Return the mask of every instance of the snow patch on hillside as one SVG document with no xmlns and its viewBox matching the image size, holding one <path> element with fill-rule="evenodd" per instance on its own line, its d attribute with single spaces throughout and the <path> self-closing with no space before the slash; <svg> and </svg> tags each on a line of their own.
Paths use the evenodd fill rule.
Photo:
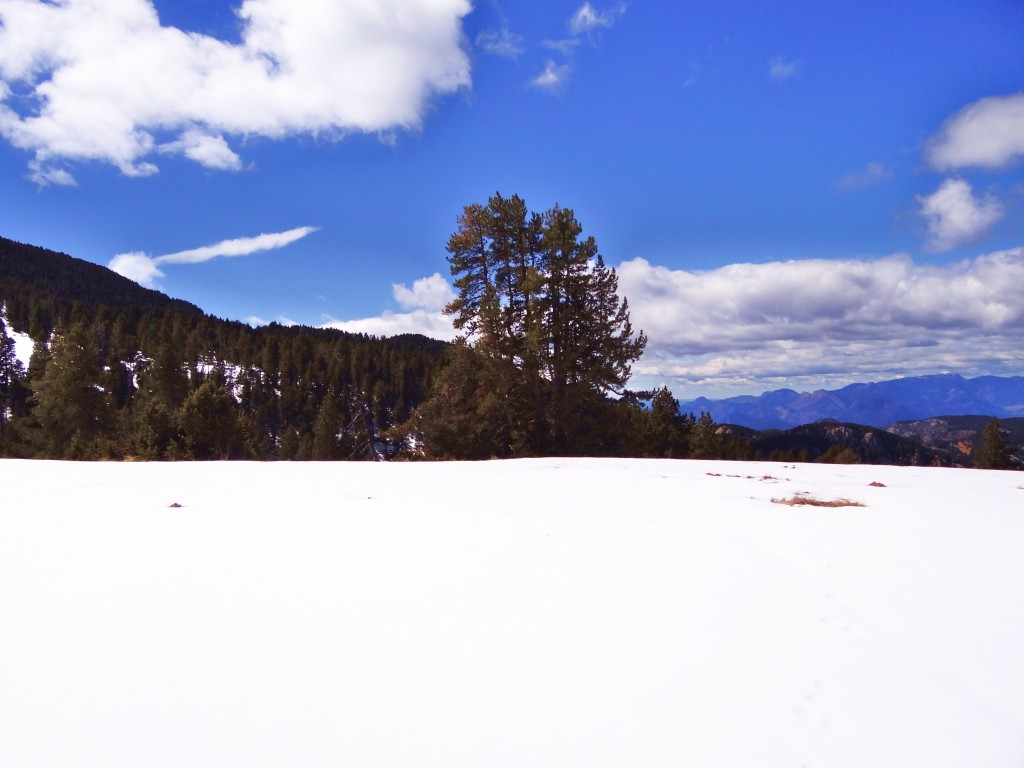
<svg viewBox="0 0 1024 768">
<path fill-rule="evenodd" d="M 15 356 L 27 371 L 29 361 L 34 350 L 34 341 L 27 334 L 16 332 L 11 326 L 7 318 L 5 305 L 0 305 L 0 319 L 2 319 L 7 336 L 13 340 L 14 344 Z"/>
<path fill-rule="evenodd" d="M 1024 492 L 1020 473 L 911 468 L 676 461 L 552 460 L 434 464 L 0 462 L 6 488 L 0 521 L 0 766 L 283 766 L 589 766 L 1019 768 L 1024 762 Z M 864 507 L 806 507 L 771 503 L 798 495 L 857 501 Z"/>
</svg>

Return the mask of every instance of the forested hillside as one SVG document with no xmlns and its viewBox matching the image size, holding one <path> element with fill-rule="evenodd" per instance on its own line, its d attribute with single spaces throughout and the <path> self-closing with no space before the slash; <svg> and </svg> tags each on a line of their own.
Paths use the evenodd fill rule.
<svg viewBox="0 0 1024 768">
<path fill-rule="evenodd" d="M 939 416 L 924 420 L 896 422 L 887 429 L 891 433 L 918 441 L 927 448 L 947 457 L 950 463 L 971 466 L 983 455 L 986 441 L 986 433 L 992 430 L 993 418 L 986 416 Z M 997 420 L 998 429 L 1012 457 L 1011 464 L 1018 467 L 1024 465 L 1024 418 L 1008 418 Z"/>
<path fill-rule="evenodd" d="M 139 310 L 154 309 L 172 310 L 195 317 L 203 315 L 202 310 L 194 305 L 142 286 L 104 267 L 43 248 L 19 243 L 0 237 L 0 295 L 6 302 L 8 316 L 19 331 L 21 324 L 32 325 L 34 319 L 37 323 L 30 329 L 36 335 L 53 322 L 59 308 L 65 311 L 76 303 L 112 309 L 135 308 Z"/>
<path fill-rule="evenodd" d="M 0 325 L 0 454 L 10 456 L 61 458 L 239 458 L 320 459 L 373 457 L 374 448 L 387 450 L 386 429 L 406 419 L 422 398 L 439 366 L 445 344 L 419 335 L 382 339 L 330 330 L 275 325 L 257 328 L 208 316 L 195 306 L 142 287 L 102 267 L 40 248 L 0 239 L 0 301 L 11 330 L 32 336 L 36 350 L 26 371 L 16 361 L 7 329 Z"/>
</svg>

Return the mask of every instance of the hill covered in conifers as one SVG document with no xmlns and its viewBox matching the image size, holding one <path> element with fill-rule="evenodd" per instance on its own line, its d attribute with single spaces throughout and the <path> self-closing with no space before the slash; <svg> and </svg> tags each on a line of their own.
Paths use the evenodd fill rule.
<svg viewBox="0 0 1024 768">
<path fill-rule="evenodd" d="M 212 317 L 195 305 L 143 287 L 103 267 L 49 250 L 0 238 L 0 304 L 10 330 L 31 335 L 36 349 L 27 371 L 18 367 L 7 332 L 0 335 L 0 455 L 57 458 L 358 458 L 388 449 L 385 431 L 406 418 L 425 395 L 447 344 L 421 336 L 408 335 L 385 339 L 328 329 L 272 324 L 262 328 Z"/>
<path fill-rule="evenodd" d="M 21 305 L 24 300 L 45 304 L 51 309 L 71 307 L 75 302 L 95 307 L 151 309 L 171 310 L 193 316 L 203 316 L 203 311 L 193 304 L 141 286 L 103 266 L 37 246 L 19 243 L 0 236 L 0 296 L 6 301 L 8 317 L 13 320 L 32 317 Z"/>
</svg>

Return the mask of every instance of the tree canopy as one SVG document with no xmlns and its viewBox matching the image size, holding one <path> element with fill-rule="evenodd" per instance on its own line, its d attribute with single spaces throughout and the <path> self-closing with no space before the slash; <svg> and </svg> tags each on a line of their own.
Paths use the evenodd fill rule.
<svg viewBox="0 0 1024 768">
<path fill-rule="evenodd" d="M 464 454 L 449 427 L 455 418 L 469 423 L 463 433 L 471 454 L 483 450 L 493 455 L 526 455 L 593 452 L 595 423 L 606 411 L 608 395 L 623 395 L 633 365 L 642 353 L 648 338 L 633 332 L 627 300 L 619 298 L 616 271 L 606 266 L 593 237 L 585 236 L 572 210 L 556 206 L 543 213 L 530 212 L 521 197 L 496 194 L 485 204 L 469 204 L 457 219 L 457 229 L 446 245 L 457 296 L 445 309 L 462 335 L 462 346 L 451 354 L 451 364 L 439 378 L 431 399 L 422 410 L 422 425 L 428 436 L 446 442 L 440 453 Z"/>
</svg>

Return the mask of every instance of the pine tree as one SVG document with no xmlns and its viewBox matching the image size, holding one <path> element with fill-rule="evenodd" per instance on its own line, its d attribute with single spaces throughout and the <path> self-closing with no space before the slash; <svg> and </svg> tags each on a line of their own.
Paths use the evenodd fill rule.
<svg viewBox="0 0 1024 768">
<path fill-rule="evenodd" d="M 176 354 L 165 338 L 154 351 L 154 358 L 150 361 L 140 361 L 141 371 L 137 375 L 138 387 L 130 405 L 131 412 L 128 421 L 127 443 L 132 454 L 147 460 L 174 458 L 181 456 L 184 450 L 184 438 L 179 428 L 178 412 L 188 395 L 189 381 L 184 371 L 184 363 Z"/>
<path fill-rule="evenodd" d="M 981 444 L 975 458 L 974 467 L 984 469 L 1014 469 L 1014 462 L 1012 456 L 1012 447 L 1003 435 L 1003 431 L 997 419 L 993 418 L 987 425 L 983 431 Z"/>
<path fill-rule="evenodd" d="M 313 434 L 312 459 L 318 461 L 337 460 L 340 456 L 338 435 L 341 425 L 341 418 L 333 395 L 329 394 L 324 397 L 312 426 Z"/>
<path fill-rule="evenodd" d="M 702 411 L 693 428 L 690 444 L 690 457 L 696 459 L 708 459 L 721 458 L 723 450 L 723 436 L 718 432 L 718 427 L 709 412 Z"/>
<path fill-rule="evenodd" d="M 459 228 L 448 242 L 449 262 L 458 296 L 445 309 L 477 356 L 480 369 L 461 389 L 448 376 L 442 385 L 463 395 L 485 385 L 489 403 L 468 413 L 488 420 L 473 433 L 491 435 L 501 443 L 499 452 L 515 455 L 552 452 L 581 453 L 594 450 L 593 429 L 606 418 L 600 412 L 609 393 L 621 393 L 647 342 L 642 332 L 634 338 L 627 302 L 618 298 L 616 272 L 605 265 L 593 237 L 585 237 L 572 211 L 556 206 L 542 215 L 530 214 L 521 198 L 496 195 L 485 205 L 469 205 L 458 219 Z M 447 403 L 431 403 L 422 412 L 436 416 L 450 408 Z M 446 427 L 436 424 L 425 431 L 443 433 Z"/>
<path fill-rule="evenodd" d="M 109 400 L 102 388 L 103 374 L 97 362 L 98 353 L 92 340 L 81 325 L 74 325 L 67 332 L 55 331 L 50 345 L 49 356 L 40 377 L 32 382 L 34 404 L 33 415 L 40 428 L 39 443 L 46 457 L 77 459 L 92 458 L 92 441 L 108 426 L 109 412 Z"/>
<path fill-rule="evenodd" d="M 667 458 L 686 458 L 689 452 L 690 434 L 695 423 L 692 414 L 687 418 L 680 413 L 678 400 L 674 398 L 668 388 L 663 386 L 655 392 L 651 400 L 649 418 L 648 455 Z"/>
<path fill-rule="evenodd" d="M 492 378 L 506 366 L 487 364 L 482 354 L 463 341 L 458 341 L 445 353 L 446 365 L 434 380 L 432 394 L 416 411 L 408 429 L 423 438 L 427 457 L 435 459 L 471 459 L 508 457 L 511 452 L 510 421 L 502 394 L 507 388 L 506 384 Z"/>
<path fill-rule="evenodd" d="M 185 441 L 185 446 L 194 459 L 225 459 L 237 457 L 244 447 L 244 439 L 239 418 L 238 407 L 227 387 L 215 377 L 211 376 L 186 398 L 177 415 L 178 424 Z"/>
</svg>

